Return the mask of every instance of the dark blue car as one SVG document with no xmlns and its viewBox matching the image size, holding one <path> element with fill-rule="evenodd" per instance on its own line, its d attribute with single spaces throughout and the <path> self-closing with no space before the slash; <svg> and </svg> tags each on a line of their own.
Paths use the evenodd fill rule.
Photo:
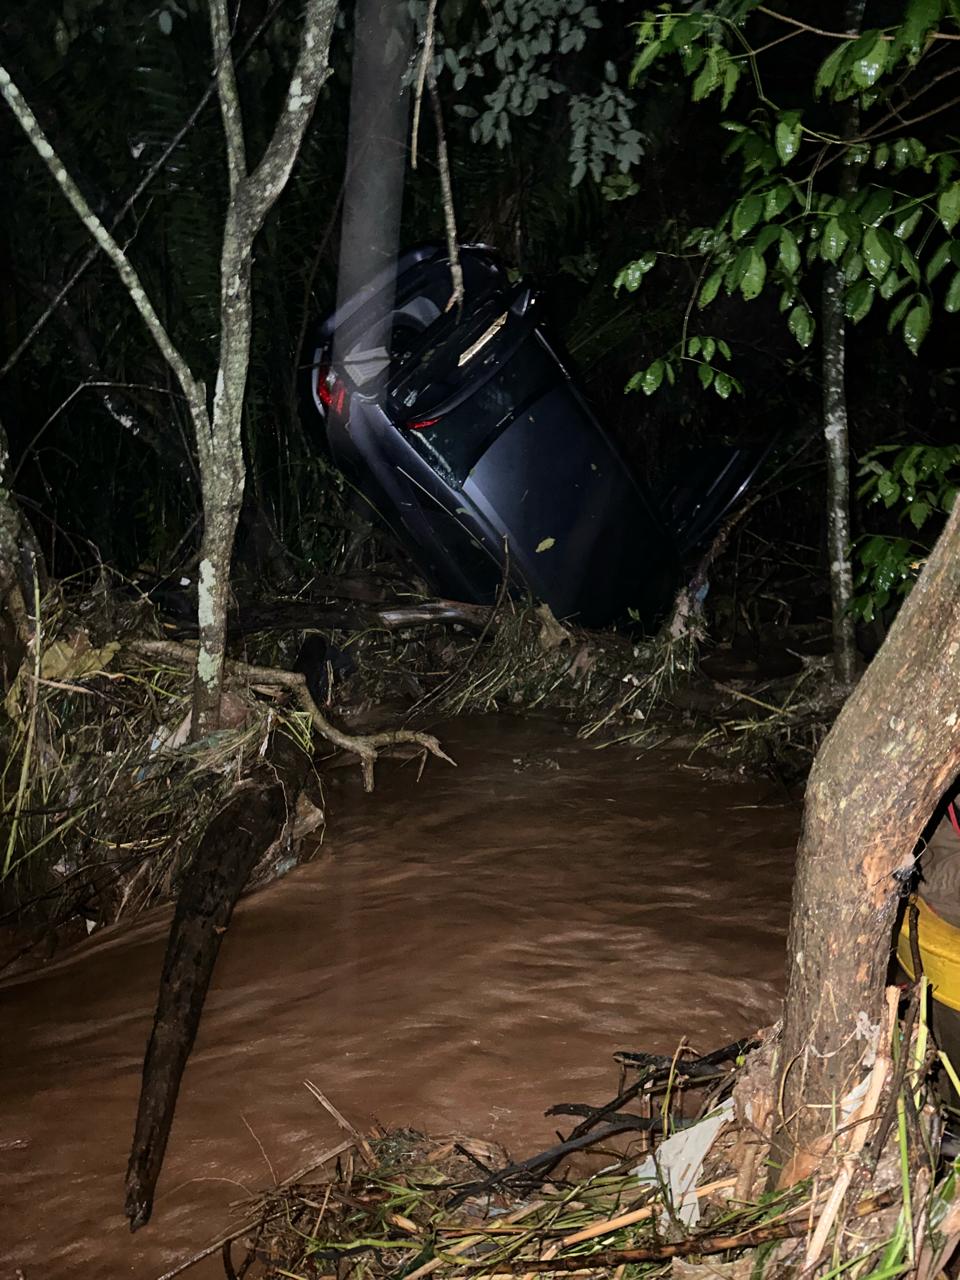
<svg viewBox="0 0 960 1280">
<path fill-rule="evenodd" d="M 337 309 L 318 329 L 311 357 L 311 398 L 323 421 L 331 454 L 382 519 L 402 539 L 435 589 L 448 597 L 489 604 L 507 574 L 511 587 L 548 603 L 556 616 L 598 626 L 634 612 L 649 624 L 662 613 L 679 581 L 679 525 L 696 535 L 709 511 L 711 524 L 744 485 L 739 471 L 722 482 L 724 467 L 673 513 L 671 529 L 637 482 L 585 402 L 540 317 L 537 295 L 527 283 L 512 281 L 491 250 L 475 245 L 461 249 L 464 300 L 452 308 L 450 261 L 438 245 L 412 249 Z"/>
</svg>

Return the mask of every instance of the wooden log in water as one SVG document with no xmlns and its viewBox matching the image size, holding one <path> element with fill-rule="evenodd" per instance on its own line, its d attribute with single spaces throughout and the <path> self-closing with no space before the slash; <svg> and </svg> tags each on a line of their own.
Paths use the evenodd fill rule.
<svg viewBox="0 0 960 1280">
<path fill-rule="evenodd" d="M 133 1232 L 149 1220 L 186 1063 L 191 1052 L 219 949 L 236 903 L 260 857 L 282 833 L 289 813 L 293 812 L 309 763 L 307 756 L 279 736 L 274 740 L 271 763 L 238 787 L 211 822 L 185 874 L 170 927 L 154 1021 L 145 1056 L 135 1132 L 127 1171 L 125 1211 Z"/>
</svg>

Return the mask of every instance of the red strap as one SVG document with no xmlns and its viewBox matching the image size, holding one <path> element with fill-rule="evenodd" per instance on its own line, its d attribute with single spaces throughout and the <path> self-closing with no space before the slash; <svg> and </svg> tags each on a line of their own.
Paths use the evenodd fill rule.
<svg viewBox="0 0 960 1280">
<path fill-rule="evenodd" d="M 960 837 L 960 821 L 957 814 L 954 802 L 950 802 L 947 807 L 947 814 L 954 830 L 958 837 Z"/>
</svg>

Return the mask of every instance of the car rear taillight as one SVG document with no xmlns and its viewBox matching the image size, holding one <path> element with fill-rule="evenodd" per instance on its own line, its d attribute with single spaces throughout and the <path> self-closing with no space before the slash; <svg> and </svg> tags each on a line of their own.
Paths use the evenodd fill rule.
<svg viewBox="0 0 960 1280">
<path fill-rule="evenodd" d="M 343 416 L 347 401 L 347 391 L 343 382 L 331 369 L 329 365 L 325 364 L 317 367 L 316 374 L 316 395 L 321 405 L 327 410 L 338 416 Z"/>
</svg>

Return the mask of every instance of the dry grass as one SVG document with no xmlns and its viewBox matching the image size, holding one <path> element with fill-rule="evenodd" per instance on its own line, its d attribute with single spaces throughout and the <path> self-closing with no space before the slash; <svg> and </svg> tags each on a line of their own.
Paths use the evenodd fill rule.
<svg viewBox="0 0 960 1280">
<path fill-rule="evenodd" d="M 47 920 L 63 919 L 82 907 L 85 916 L 102 924 L 135 912 L 174 893 L 179 869 L 188 860 L 222 799 L 261 754 L 271 733 L 284 731 L 309 748 L 308 717 L 275 699 L 245 690 L 229 691 L 226 710 L 227 727 L 196 744 L 185 741 L 190 699 L 190 675 L 180 666 L 153 660 L 122 647 L 116 636 L 106 641 L 73 612 L 43 615 L 42 644 L 25 661 L 7 699 L 0 735 L 0 807 L 4 816 L 1 889 L 7 910 L 29 902 Z"/>
</svg>

